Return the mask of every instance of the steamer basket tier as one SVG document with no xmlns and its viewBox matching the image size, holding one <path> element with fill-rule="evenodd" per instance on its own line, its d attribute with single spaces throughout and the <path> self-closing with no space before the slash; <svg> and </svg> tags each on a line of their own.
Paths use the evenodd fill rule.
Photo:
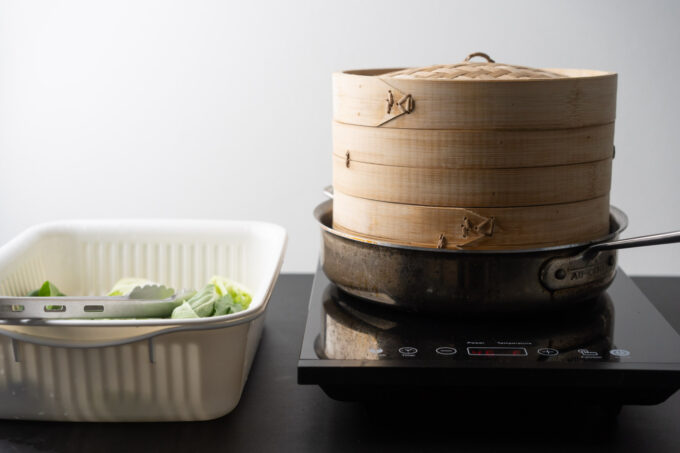
<svg viewBox="0 0 680 453">
<path fill-rule="evenodd" d="M 388 202 L 437 206 L 470 207 L 512 207 L 566 203 L 587 200 L 607 195 L 610 190 L 612 159 L 579 164 L 545 167 L 503 168 L 466 168 L 460 169 L 389 166 L 351 161 L 333 156 L 333 185 L 335 189 L 352 196 Z"/>
<path fill-rule="evenodd" d="M 527 249 L 579 243 L 605 235 L 609 228 L 609 195 L 580 202 L 553 205 L 507 208 L 471 208 L 439 207 L 393 203 L 352 197 L 335 189 L 333 200 L 333 228 L 366 237 L 368 241 L 372 239 L 419 247 L 481 249 Z"/>
<path fill-rule="evenodd" d="M 553 166 L 599 161 L 613 156 L 614 132 L 614 123 L 580 128 L 543 130 L 428 130 L 391 128 L 389 122 L 380 127 L 357 126 L 333 121 L 333 155 L 360 162 L 404 167 L 447 168 L 515 168 Z"/>
<path fill-rule="evenodd" d="M 609 124 L 615 121 L 617 74 L 599 71 L 554 69 L 566 77 L 554 79 L 474 80 L 402 79 L 383 75 L 391 70 L 376 69 L 341 72 L 333 74 L 334 119 L 342 123 L 376 127 L 384 125 L 393 128 L 428 129 L 501 129 L 506 130 L 529 129 L 562 129 Z M 409 97 L 413 101 L 410 109 L 405 101 L 399 109 L 399 102 Z M 394 101 L 391 109 L 387 108 L 390 97 Z"/>
</svg>

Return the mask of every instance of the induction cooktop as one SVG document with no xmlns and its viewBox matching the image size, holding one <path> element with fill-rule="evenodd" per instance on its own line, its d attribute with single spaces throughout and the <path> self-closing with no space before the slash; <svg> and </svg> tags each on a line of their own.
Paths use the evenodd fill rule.
<svg viewBox="0 0 680 453">
<path fill-rule="evenodd" d="M 345 293 L 328 280 L 321 269 L 316 272 L 312 289 L 305 332 L 298 367 L 298 383 L 318 385 L 331 397 L 339 400 L 422 399 L 450 399 L 460 403 L 486 400 L 557 401 L 613 404 L 656 404 L 665 400 L 680 387 L 680 336 L 622 270 L 618 269 L 614 282 L 607 292 L 577 310 L 560 311 L 534 316 L 523 315 L 481 318 L 456 318 L 409 313 L 377 305 Z"/>
</svg>

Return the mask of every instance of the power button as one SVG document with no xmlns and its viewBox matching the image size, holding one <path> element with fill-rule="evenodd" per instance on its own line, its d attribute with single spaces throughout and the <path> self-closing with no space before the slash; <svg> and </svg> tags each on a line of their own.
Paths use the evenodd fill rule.
<svg viewBox="0 0 680 453">
<path fill-rule="evenodd" d="M 404 347 L 402 347 L 398 349 L 399 353 L 404 357 L 415 357 L 418 351 L 418 349 L 414 347 L 408 346 Z"/>
</svg>

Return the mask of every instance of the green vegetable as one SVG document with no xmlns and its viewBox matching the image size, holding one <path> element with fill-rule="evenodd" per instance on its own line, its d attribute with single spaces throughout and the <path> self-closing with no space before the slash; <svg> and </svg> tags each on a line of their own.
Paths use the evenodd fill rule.
<svg viewBox="0 0 680 453">
<path fill-rule="evenodd" d="M 107 296 L 124 296 L 130 294 L 135 287 L 149 285 L 157 285 L 157 283 L 147 279 L 141 278 L 124 278 L 117 281 Z"/>
<path fill-rule="evenodd" d="M 215 307 L 215 301 L 220 298 L 215 289 L 215 285 L 208 285 L 201 290 L 197 292 L 190 298 L 181 305 L 173 310 L 171 317 L 176 319 L 178 318 L 209 317 L 214 313 Z"/>
<path fill-rule="evenodd" d="M 208 285 L 198 292 L 191 298 L 187 302 L 199 317 L 210 317 L 214 312 L 214 307 L 215 301 L 219 298 L 214 285 Z"/>
<path fill-rule="evenodd" d="M 212 316 L 219 316 L 237 312 L 242 311 L 247 307 L 235 302 L 229 294 L 227 294 L 215 302 L 215 312 Z"/>
<path fill-rule="evenodd" d="M 26 296 L 31 297 L 46 297 L 65 296 L 65 294 L 60 291 L 54 284 L 49 281 L 45 281 L 41 287 L 31 292 Z"/>
<path fill-rule="evenodd" d="M 193 290 L 184 290 L 182 295 L 181 293 L 175 300 L 179 303 L 180 302 L 185 302 L 189 300 L 197 294 L 197 291 Z"/>
<path fill-rule="evenodd" d="M 218 293 L 221 296 L 229 295 L 235 304 L 239 305 L 244 309 L 248 308 L 252 300 L 252 296 L 247 288 L 240 284 L 227 278 L 218 276 L 213 276 L 209 282 L 215 286 Z"/>
<path fill-rule="evenodd" d="M 178 319 L 195 318 L 199 318 L 199 317 L 192 308 L 187 302 L 183 302 L 182 304 L 174 309 L 172 313 L 171 318 Z"/>
<path fill-rule="evenodd" d="M 245 287 L 235 282 L 223 277 L 216 276 L 211 279 L 210 283 L 173 311 L 171 318 L 175 319 L 188 318 L 218 316 L 239 312 L 245 310 L 249 305 L 253 298 Z"/>
</svg>

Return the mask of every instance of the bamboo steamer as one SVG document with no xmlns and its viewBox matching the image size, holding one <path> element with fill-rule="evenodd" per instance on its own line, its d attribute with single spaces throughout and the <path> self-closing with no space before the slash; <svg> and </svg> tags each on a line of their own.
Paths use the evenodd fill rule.
<svg viewBox="0 0 680 453">
<path fill-rule="evenodd" d="M 488 59 L 486 63 L 463 63 L 411 69 L 346 71 L 333 76 L 334 111 L 333 142 L 334 227 L 373 239 L 417 246 L 476 249 L 504 249 L 543 247 L 591 240 L 606 234 L 608 230 L 617 74 L 600 71 L 564 69 L 536 69 L 495 63 L 484 54 L 478 54 Z"/>
</svg>

